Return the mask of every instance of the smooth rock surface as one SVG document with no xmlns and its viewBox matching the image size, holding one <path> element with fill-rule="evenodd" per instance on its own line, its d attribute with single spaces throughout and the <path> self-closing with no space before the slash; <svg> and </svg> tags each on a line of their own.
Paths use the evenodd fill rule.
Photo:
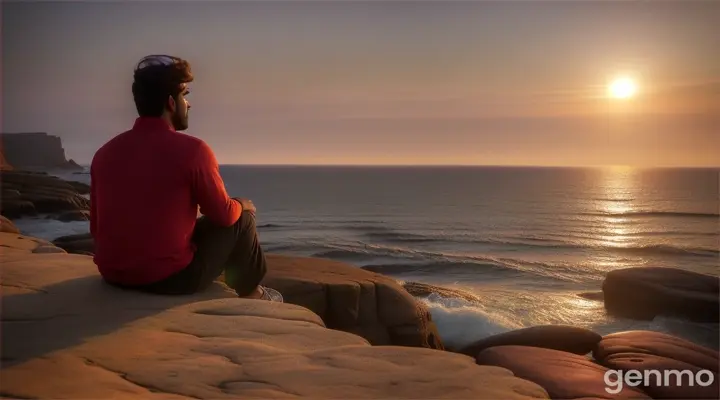
<svg viewBox="0 0 720 400">
<path fill-rule="evenodd" d="M 662 333 L 650 331 L 628 331 L 606 335 L 599 343 L 593 355 L 597 362 L 613 370 L 638 370 L 644 374 L 648 371 L 659 371 L 664 375 L 668 370 L 687 371 L 697 375 L 701 370 L 706 370 L 712 373 L 712 384 L 708 386 L 690 385 L 687 374 L 682 376 L 680 382 L 674 374 L 667 385 L 662 380 L 658 382 L 656 377 L 650 380 L 649 385 L 645 385 L 641 388 L 655 399 L 720 399 L 718 368 L 720 361 L 717 351 L 700 346 L 683 339 Z M 708 379 L 709 374 L 700 379 Z"/>
<path fill-rule="evenodd" d="M 547 393 L 539 386 L 516 377 L 504 368 L 476 366 L 471 357 L 428 349 L 391 346 L 372 347 L 363 337 L 325 328 L 321 317 L 298 305 L 237 298 L 220 283 L 203 293 L 191 296 L 160 296 L 122 290 L 103 284 L 95 273 L 90 257 L 70 254 L 32 254 L 33 248 L 47 244 L 35 239 L 0 233 L 3 297 L 0 396 L 10 398 L 67 399 L 89 398 L 210 399 L 232 398 L 255 399 L 278 398 L 378 398 L 521 399 L 547 398 Z"/>
<path fill-rule="evenodd" d="M 479 365 L 499 366 L 511 370 L 516 376 L 536 383 L 544 388 L 552 399 L 650 399 L 651 397 L 636 388 L 624 386 L 614 394 L 616 387 L 606 385 L 604 376 L 609 369 L 594 363 L 586 357 L 570 353 L 555 350 L 522 346 L 498 346 L 486 349 L 479 354 L 476 359 Z"/>
<path fill-rule="evenodd" d="M 262 284 L 278 290 L 283 294 L 286 302 L 303 306 L 320 315 L 328 327 L 358 334 L 364 337 L 374 345 L 396 345 L 424 347 L 442 349 L 443 345 L 426 306 L 417 300 L 393 279 L 336 261 L 317 258 L 291 257 L 279 255 L 268 255 L 268 273 Z"/>
<path fill-rule="evenodd" d="M 326 259 L 296 257 L 268 254 L 268 273 L 262 284 L 278 290 L 283 294 L 285 302 L 305 307 L 320 315 L 328 327 L 360 335 L 375 345 L 399 345 L 443 349 L 443 344 L 427 308 L 406 291 L 393 279 L 339 262 Z M 78 234 L 58 238 L 52 242 L 69 253 L 90 254 L 95 250 L 91 234 Z"/>
<path fill-rule="evenodd" d="M 718 322 L 720 318 L 720 278 L 708 275 L 677 269 L 657 267 L 642 267 L 614 270 L 608 273 L 603 284 L 604 301 L 605 307 L 609 313 L 619 316 L 637 319 L 651 319 L 659 315 L 678 317 L 699 322 Z"/>
<path fill-rule="evenodd" d="M 1 215 L 0 216 L 0 232 L 11 233 L 19 234 L 20 232 L 18 228 L 11 221 L 5 217 Z"/>
<path fill-rule="evenodd" d="M 504 345 L 513 345 L 537 347 L 558 350 L 583 355 L 593 351 L 602 336 L 590 330 L 578 327 L 559 325 L 540 325 L 506 332 L 481 339 L 463 348 L 458 352 L 474 357 L 487 348 Z"/>
<path fill-rule="evenodd" d="M 64 249 L 69 253 L 84 254 L 94 254 L 94 239 L 90 233 L 84 233 L 82 234 L 77 234 L 62 236 L 53 240 L 53 244 Z"/>
</svg>

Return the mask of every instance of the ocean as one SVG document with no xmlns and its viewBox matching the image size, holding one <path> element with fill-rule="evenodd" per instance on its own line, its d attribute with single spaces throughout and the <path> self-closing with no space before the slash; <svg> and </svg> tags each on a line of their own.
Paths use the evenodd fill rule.
<svg viewBox="0 0 720 400">
<path fill-rule="evenodd" d="M 638 321 L 606 316 L 602 303 L 577 294 L 600 291 L 605 274 L 612 269 L 647 266 L 674 267 L 718 276 L 720 272 L 720 169 L 548 168 L 504 167 L 391 167 L 239 166 L 223 165 L 220 171 L 230 195 L 251 198 L 257 207 L 260 239 L 267 252 L 330 258 L 391 276 L 401 281 L 415 281 L 463 290 L 479 297 L 477 302 L 431 296 L 420 299 L 427 303 L 445 343 L 455 347 L 492 334 L 539 324 L 567 324 L 589 328 L 601 334 L 633 329 L 649 329 L 670 333 L 718 349 L 718 325 L 693 323 L 661 316 L 652 321 Z M 28 234 L 50 239 L 66 234 L 87 232 L 87 222 L 64 223 L 39 218 L 16 221 L 19 228 Z M 88 175 L 68 175 L 64 178 L 88 182 Z"/>
</svg>

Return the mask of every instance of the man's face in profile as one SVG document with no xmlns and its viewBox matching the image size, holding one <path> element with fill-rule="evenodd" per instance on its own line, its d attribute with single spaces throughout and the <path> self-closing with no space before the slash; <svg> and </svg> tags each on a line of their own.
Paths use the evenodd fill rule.
<svg viewBox="0 0 720 400">
<path fill-rule="evenodd" d="M 189 117 L 189 110 L 191 107 L 186 97 L 190 92 L 188 88 L 187 84 L 182 84 L 180 93 L 177 97 L 177 101 L 174 101 L 175 105 L 175 111 L 171 114 L 171 119 L 174 129 L 178 131 L 182 131 L 187 129 L 189 125 L 188 119 Z"/>
</svg>

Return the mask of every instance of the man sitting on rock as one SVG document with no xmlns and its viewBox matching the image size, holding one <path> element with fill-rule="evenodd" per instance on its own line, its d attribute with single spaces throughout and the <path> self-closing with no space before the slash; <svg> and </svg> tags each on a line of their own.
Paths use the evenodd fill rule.
<svg viewBox="0 0 720 400">
<path fill-rule="evenodd" d="M 91 214 L 90 229 L 95 241 L 95 262 L 103 278 L 113 285 L 162 294 L 189 294 L 205 289 L 225 271 L 225 281 L 240 297 L 282 301 L 282 296 L 276 291 L 259 285 L 266 273 L 266 260 L 258 240 L 255 219 L 256 209 L 251 201 L 228 197 L 214 153 L 204 141 L 180 132 L 188 128 L 188 84 L 194 80 L 189 63 L 183 59 L 166 55 L 152 55 L 142 59 L 135 68 L 132 92 L 139 116 L 131 129 L 114 137 L 96 152 L 91 165 Z M 202 216 L 198 220 L 198 207 Z"/>
</svg>

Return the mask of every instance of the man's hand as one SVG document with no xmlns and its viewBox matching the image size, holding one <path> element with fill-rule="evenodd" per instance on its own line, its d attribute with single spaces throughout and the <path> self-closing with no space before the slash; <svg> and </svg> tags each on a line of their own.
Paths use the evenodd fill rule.
<svg viewBox="0 0 720 400">
<path fill-rule="evenodd" d="M 234 198 L 234 200 L 238 201 L 241 205 L 243 211 L 247 211 L 253 214 L 257 213 L 256 212 L 256 209 L 252 201 L 248 199 L 238 198 Z"/>
</svg>

